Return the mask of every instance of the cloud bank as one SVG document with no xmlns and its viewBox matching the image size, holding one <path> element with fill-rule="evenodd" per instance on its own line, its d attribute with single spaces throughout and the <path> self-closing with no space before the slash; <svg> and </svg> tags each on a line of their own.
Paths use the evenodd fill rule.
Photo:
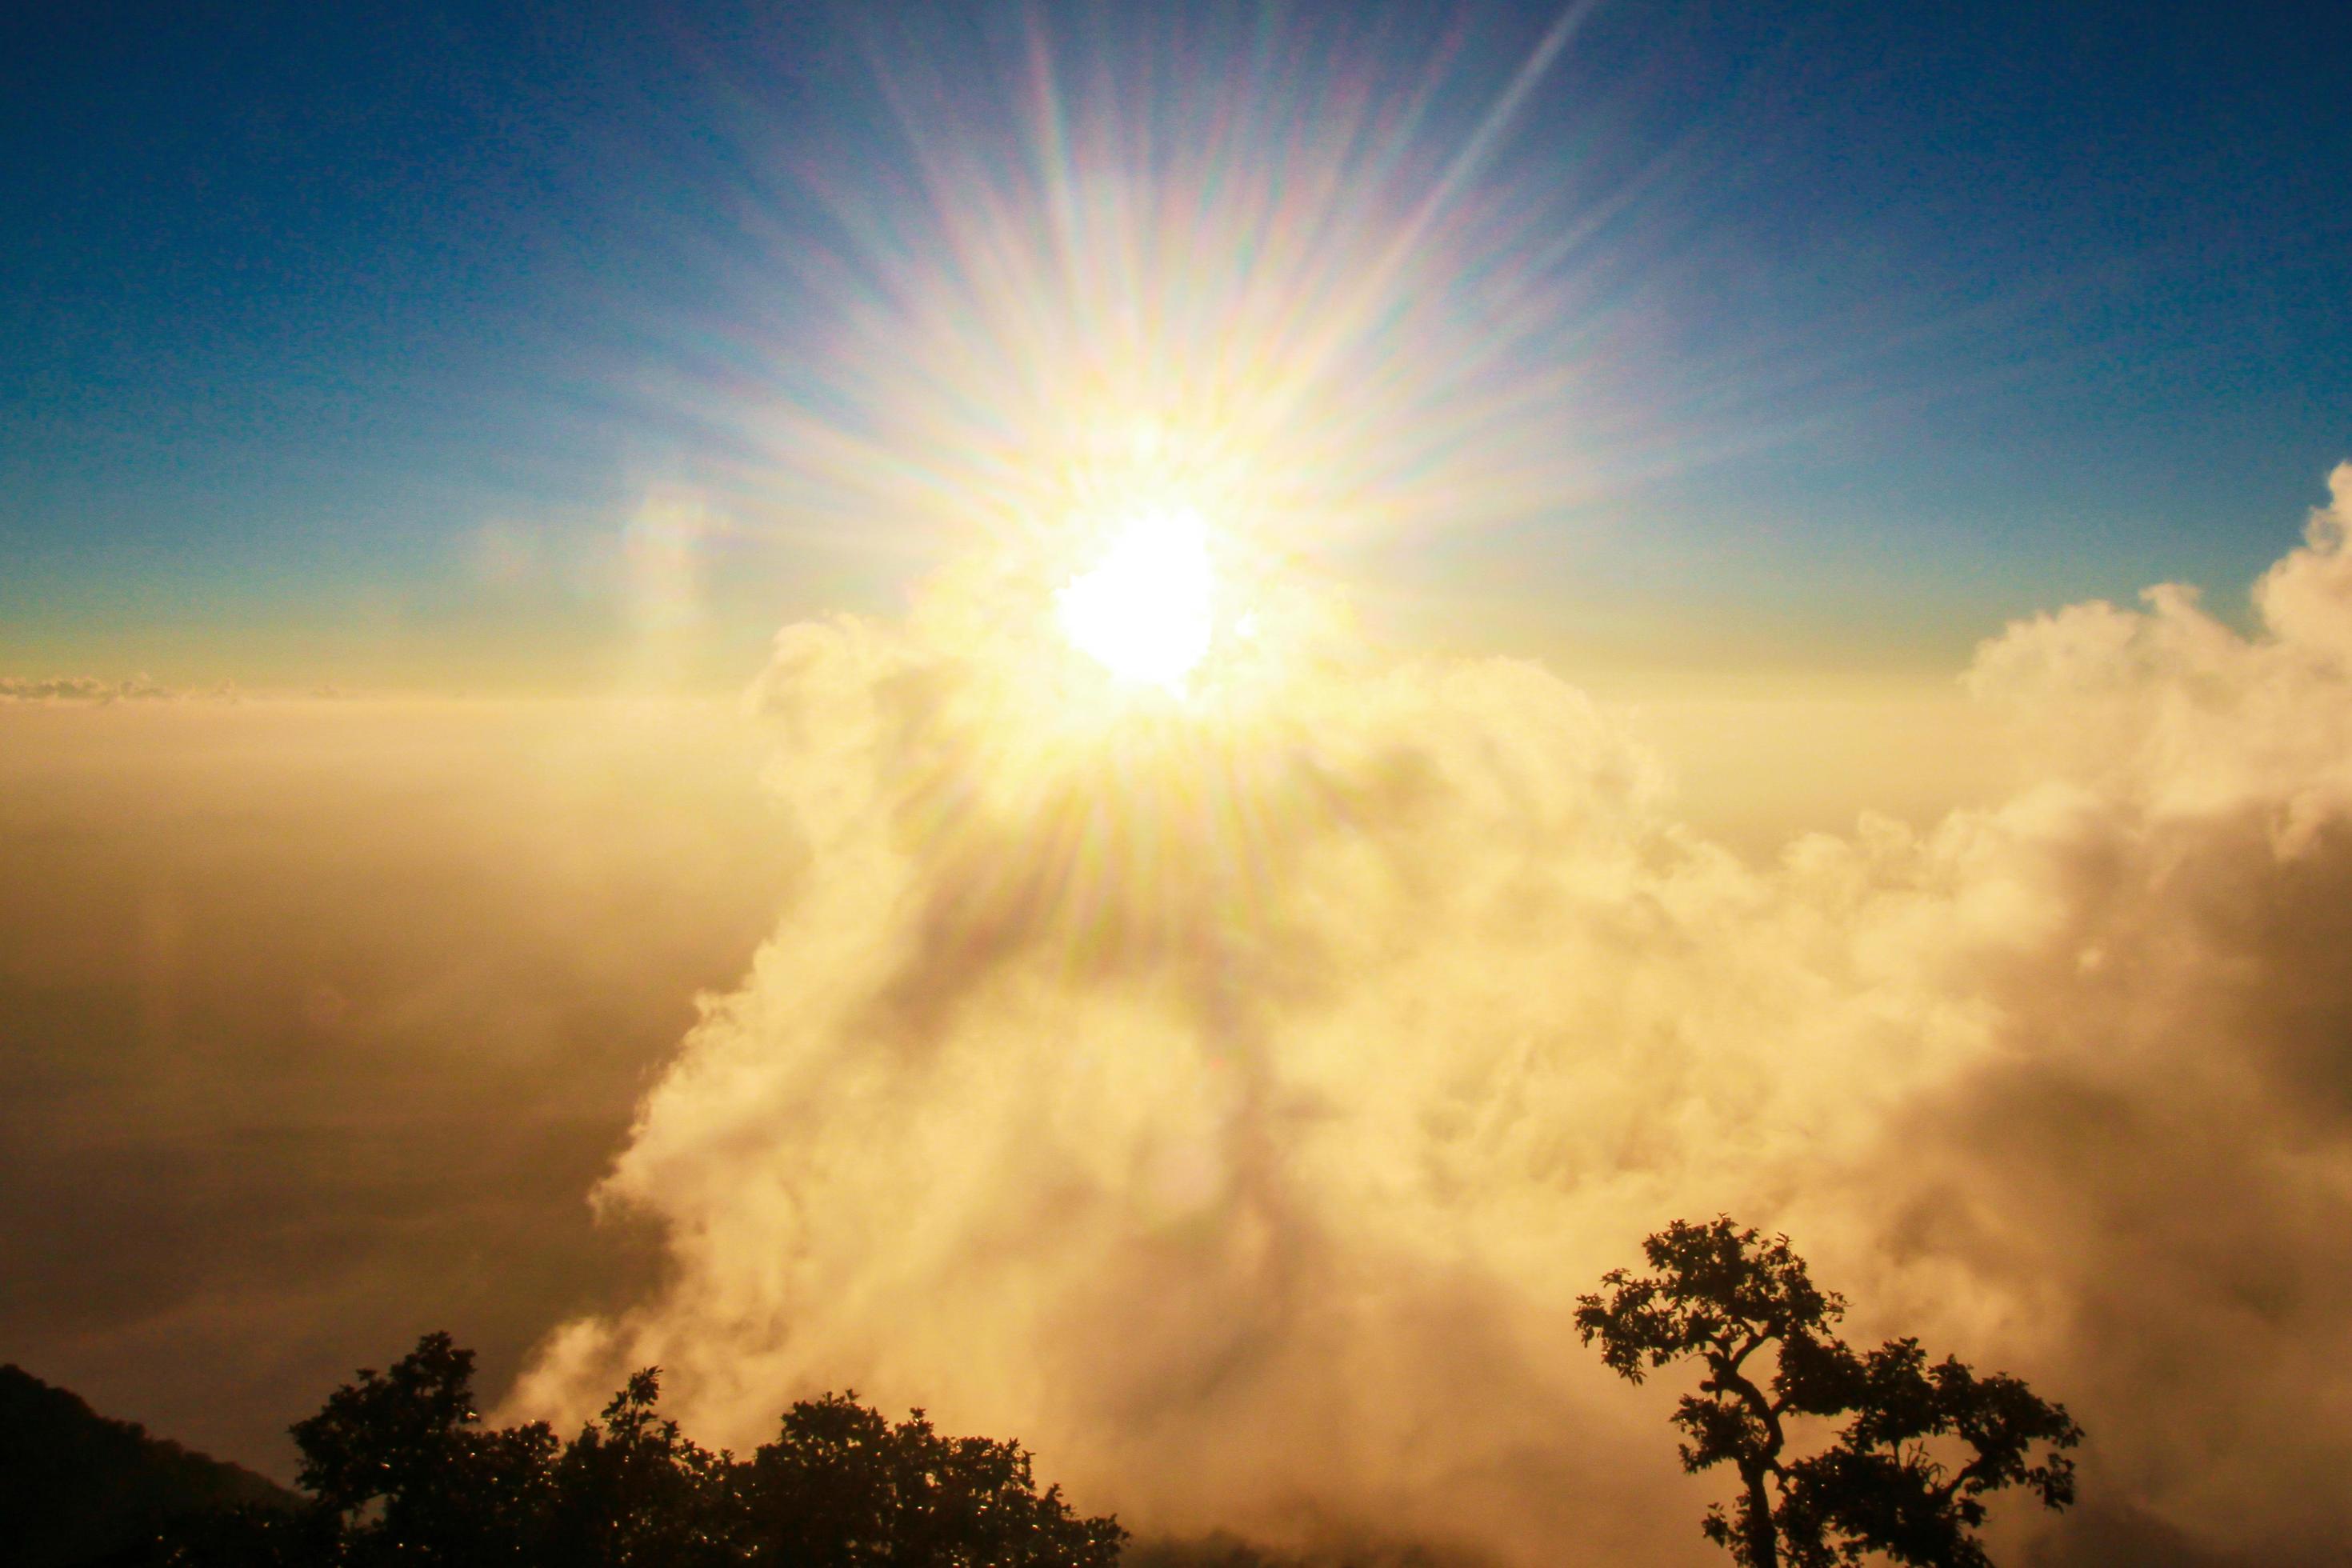
<svg viewBox="0 0 2352 1568">
<path fill-rule="evenodd" d="M 1572 1299 L 1667 1219 L 1724 1212 L 1791 1234 L 1824 1281 L 1853 1297 L 1857 1336 L 1911 1332 L 2064 1399 L 2089 1429 L 2084 1509 L 2062 1521 L 2000 1521 L 2029 1561 L 2323 1562 L 2352 1533 L 2341 1478 L 2352 1462 L 2352 464 L 2307 535 L 2257 586 L 2255 631 L 2232 631 L 2178 586 L 2018 624 L 1981 649 L 1969 685 L 2017 724 L 2029 784 L 1921 830 L 1875 817 L 1753 867 L 1677 820 L 1657 767 L 1594 703 L 1540 668 L 1504 660 L 1327 669 L 1301 678 L 1245 725 L 1151 720 L 1102 746 L 1024 744 L 950 616 L 792 626 L 755 693 L 814 869 L 738 991 L 709 1002 L 598 1196 L 665 1229 L 668 1282 L 630 1310 L 570 1322 L 546 1342 L 512 1408 L 578 1415 L 633 1365 L 661 1363 L 690 1430 L 743 1447 L 790 1395 L 845 1383 L 961 1428 L 1020 1435 L 1081 1500 L 1152 1531 L 1234 1530 L 1282 1547 L 1391 1542 L 1500 1563 L 1706 1561 L 1695 1518 L 1709 1488 L 1675 1473 L 1664 1390 L 1618 1384 L 1572 1339 Z"/>
</svg>

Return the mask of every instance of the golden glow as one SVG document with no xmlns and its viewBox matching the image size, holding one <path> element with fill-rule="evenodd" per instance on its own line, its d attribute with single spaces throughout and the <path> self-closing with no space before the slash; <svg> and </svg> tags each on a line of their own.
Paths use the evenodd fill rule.
<svg viewBox="0 0 2352 1568">
<path fill-rule="evenodd" d="M 1171 504 L 1139 512 L 1122 524 L 1097 564 L 1073 576 L 1055 596 L 1061 628 L 1074 645 L 1125 681 L 1153 684 L 1176 693 L 1209 649 L 1213 629 L 1214 584 L 1205 525 L 1195 510 Z"/>
<path fill-rule="evenodd" d="M 1555 195 L 1480 174 L 1500 128 L 1567 33 L 1563 22 L 1481 120 L 1420 110 L 1465 86 L 1445 64 L 1368 58 L 1304 34 L 1278 48 L 1263 40 L 1166 106 L 1169 127 L 1041 42 L 1010 101 L 980 88 L 948 95 L 908 121 L 906 179 L 851 182 L 833 194 L 840 243 L 794 250 L 794 335 L 773 345 L 773 395 L 745 399 L 740 381 L 715 387 L 704 415 L 741 435 L 738 521 L 1021 591 L 979 609 L 991 632 L 1055 626 L 1123 687 L 1180 689 L 1195 703 L 1225 680 L 1236 578 L 1270 558 L 1337 580 L 1361 571 L 1368 551 L 1565 512 L 1591 495 L 1606 463 L 1643 459 L 1596 371 L 1614 331 L 1612 310 L 1564 253 L 1529 244 Z M 1148 596 L 1093 584 L 1114 541 L 1160 529 L 1167 502 L 1195 509 L 1214 549 L 1218 601 L 1205 637 L 1196 562 L 1183 593 L 1152 595 L 1150 631 L 1121 626 Z"/>
<path fill-rule="evenodd" d="M 954 839 L 1001 816 L 1061 823 L 1087 850 L 1067 873 L 1074 889 L 1129 876 L 1155 883 L 1197 854 L 1246 859 L 1263 829 L 1255 769 L 1279 769 L 1298 742 L 1300 693 L 1369 654 L 1344 585 L 1392 543 L 1560 512 L 1586 492 L 1597 432 L 1626 429 L 1585 372 L 1608 336 L 1576 269 L 1527 243 L 1543 193 L 1483 189 L 1475 174 L 1498 128 L 1565 33 L 1562 25 L 1483 120 L 1436 121 L 1391 110 L 1449 89 L 1440 68 L 1355 58 L 1297 77 L 1266 62 L 1327 55 L 1305 47 L 1252 53 L 1169 110 L 1164 142 L 1132 98 L 1098 92 L 1041 47 L 1013 115 L 988 93 L 951 94 L 908 123 L 908 181 L 854 182 L 838 195 L 839 246 L 795 253 L 806 338 L 780 347 L 775 396 L 742 404 L 737 384 L 710 413 L 741 430 L 745 469 L 733 488 L 794 536 L 920 563 L 903 658 L 933 672 L 918 689 L 987 764 L 959 769 L 903 821 Z"/>
</svg>

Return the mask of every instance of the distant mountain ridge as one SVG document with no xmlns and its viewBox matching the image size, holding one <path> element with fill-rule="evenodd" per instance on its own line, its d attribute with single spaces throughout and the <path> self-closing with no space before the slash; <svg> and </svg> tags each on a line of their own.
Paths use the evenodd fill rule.
<svg viewBox="0 0 2352 1568">
<path fill-rule="evenodd" d="M 156 1528 L 174 1517 L 236 1504 L 295 1507 L 303 1500 L 257 1473 L 148 1435 L 141 1425 L 100 1417 L 77 1394 L 47 1384 L 12 1363 L 0 1366 L 0 1542 L 11 1568 L 88 1568 L 129 1555 Z"/>
</svg>

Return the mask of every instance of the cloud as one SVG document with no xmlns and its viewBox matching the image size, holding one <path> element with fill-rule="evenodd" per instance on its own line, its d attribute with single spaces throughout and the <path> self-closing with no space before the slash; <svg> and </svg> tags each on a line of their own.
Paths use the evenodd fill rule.
<svg viewBox="0 0 2352 1568">
<path fill-rule="evenodd" d="M 570 1322 L 546 1342 L 512 1407 L 579 1414 L 635 1364 L 661 1363 L 693 1430 L 743 1447 L 789 1395 L 838 1384 L 1034 1444 L 1081 1498 L 1155 1530 L 1234 1529 L 1281 1546 L 1390 1540 L 1508 1562 L 1698 1560 L 1696 1484 L 1675 1473 L 1663 1394 L 1610 1381 L 1569 1331 L 1573 1298 L 1665 1219 L 1725 1212 L 1790 1232 L 1868 1335 L 1914 1332 L 2064 1398 L 2090 1429 L 2089 1507 L 2068 1521 L 2002 1521 L 2040 1562 L 2092 1562 L 2123 1541 L 2185 1561 L 2318 1562 L 2352 1531 L 2338 1478 L 2352 1462 L 2352 1329 L 2340 1310 L 2352 1247 L 2352 464 L 2306 540 L 2261 581 L 2254 635 L 2232 632 L 2179 586 L 2016 625 L 1979 651 L 1970 689 L 2015 722 L 2029 782 L 2006 801 L 1918 829 L 1877 817 L 1753 868 L 1676 820 L 1655 763 L 1591 701 L 1541 668 L 1510 661 L 1417 663 L 1302 678 L 1245 723 L 1144 721 L 1100 745 L 1024 743 L 1028 716 L 937 617 L 790 627 L 756 695 L 816 869 L 737 992 L 714 1003 L 653 1091 L 598 1202 L 666 1228 L 671 1281 L 630 1310 Z"/>
<path fill-rule="evenodd" d="M 89 676 L 37 678 L 0 676 L 0 703 L 70 703 L 99 704 L 117 701 L 173 700 L 181 695 L 142 673 L 121 680 L 107 680 Z"/>
</svg>

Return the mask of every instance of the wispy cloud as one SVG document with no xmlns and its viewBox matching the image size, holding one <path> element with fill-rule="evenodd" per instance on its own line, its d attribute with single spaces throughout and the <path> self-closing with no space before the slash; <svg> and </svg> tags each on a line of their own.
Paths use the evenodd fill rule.
<svg viewBox="0 0 2352 1568">
<path fill-rule="evenodd" d="M 159 684 L 143 673 L 119 679 L 104 679 L 92 676 L 43 678 L 0 676 L 0 702 L 98 703 L 135 700 L 165 700 L 178 699 L 183 693 Z"/>
</svg>

